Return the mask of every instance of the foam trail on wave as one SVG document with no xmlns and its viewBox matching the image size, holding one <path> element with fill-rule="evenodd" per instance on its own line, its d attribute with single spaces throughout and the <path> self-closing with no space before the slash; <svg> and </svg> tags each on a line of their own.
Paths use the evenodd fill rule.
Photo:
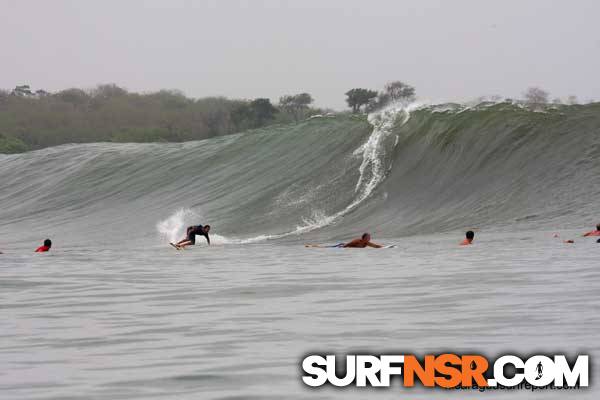
<svg viewBox="0 0 600 400">
<path fill-rule="evenodd" d="M 304 218 L 303 221 L 304 225 L 296 226 L 295 230 L 277 234 L 265 235 L 261 235 L 253 237 L 240 239 L 236 238 L 230 238 L 218 235 L 210 235 L 216 238 L 215 243 L 222 244 L 248 244 L 271 240 L 278 239 L 293 235 L 298 235 L 307 232 L 329 225 L 337 218 L 339 213 L 331 216 L 328 216 L 316 210 L 311 218 Z"/>
<path fill-rule="evenodd" d="M 195 225 L 204 220 L 201 215 L 189 208 L 179 208 L 174 213 L 164 220 L 160 221 L 156 224 L 156 228 L 161 238 L 161 241 L 176 242 L 185 237 L 186 228 L 191 225 Z M 232 238 L 216 234 L 210 233 L 211 244 L 218 245 L 251 243 L 252 241 Z M 253 241 L 260 241 L 268 239 L 268 237 L 261 237 Z M 205 243 L 201 241 L 196 244 Z"/>
<path fill-rule="evenodd" d="M 162 240 L 166 240 L 170 242 L 176 242 L 184 237 L 186 227 L 192 225 L 191 221 L 200 221 L 200 216 L 189 208 L 181 208 L 177 210 L 170 216 L 166 219 L 157 223 L 156 228 L 160 235 Z"/>
<path fill-rule="evenodd" d="M 401 124 L 406 123 L 410 116 L 410 106 L 406 108 L 403 104 L 395 103 L 377 112 L 369 114 L 368 119 L 369 123 L 374 127 L 373 131 L 368 140 L 360 147 L 354 151 L 354 155 L 362 155 L 362 162 L 359 168 L 359 179 L 354 190 L 359 196 L 344 211 L 346 212 L 353 208 L 367 198 L 384 178 L 387 171 L 383 162 L 383 157 L 385 152 L 384 141 L 391 133 L 395 125 L 401 120 Z"/>
<path fill-rule="evenodd" d="M 384 159 L 386 154 L 385 141 L 392 133 L 397 124 L 404 124 L 409 120 L 411 111 L 423 106 L 419 103 L 406 104 L 400 103 L 394 103 L 378 111 L 368 115 L 368 121 L 373 126 L 373 130 L 366 142 L 354 151 L 353 155 L 362 157 L 362 161 L 359 167 L 359 178 L 355 187 L 357 195 L 353 201 L 341 211 L 331 215 L 327 215 L 316 210 L 310 218 L 303 218 L 303 225 L 297 226 L 295 230 L 279 234 L 267 235 L 262 235 L 255 237 L 236 241 L 236 243 L 251 243 L 273 239 L 277 239 L 293 235 L 298 235 L 328 226 L 353 210 L 369 197 L 375 189 L 385 178 L 387 172 L 392 165 L 385 166 Z M 391 152 L 398 142 L 397 137 L 392 147 Z"/>
</svg>

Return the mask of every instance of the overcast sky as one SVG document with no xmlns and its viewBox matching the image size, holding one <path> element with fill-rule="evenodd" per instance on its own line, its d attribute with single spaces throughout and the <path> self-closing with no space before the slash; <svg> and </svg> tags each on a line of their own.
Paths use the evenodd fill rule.
<svg viewBox="0 0 600 400">
<path fill-rule="evenodd" d="M 340 109 L 345 107 L 344 92 L 353 87 L 379 89 L 389 80 L 403 80 L 415 86 L 420 97 L 431 101 L 466 100 L 482 95 L 496 94 L 518 98 L 528 86 L 535 85 L 548 89 L 553 97 L 575 94 L 581 100 L 600 99 L 600 1 L 505 0 L 499 1 L 416 0 L 405 1 L 327 0 L 269 1 L 186 1 L 174 0 L 154 1 L 0 0 L 0 88 L 10 89 L 19 84 L 30 84 L 32 88 L 53 91 L 71 87 L 89 88 L 99 83 L 115 83 L 133 91 L 151 91 L 163 88 L 178 89 L 193 97 L 220 95 L 239 98 L 268 97 L 275 101 L 282 95 L 306 91 L 312 94 L 318 105 Z"/>
</svg>

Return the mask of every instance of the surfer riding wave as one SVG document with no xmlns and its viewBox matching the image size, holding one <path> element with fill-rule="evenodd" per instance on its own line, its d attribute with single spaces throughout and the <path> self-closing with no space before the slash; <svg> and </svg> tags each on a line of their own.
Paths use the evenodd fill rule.
<svg viewBox="0 0 600 400">
<path fill-rule="evenodd" d="M 210 245 L 209 230 L 210 232 L 210 225 L 205 225 L 199 224 L 201 225 L 189 226 L 186 230 L 186 236 L 187 237 L 174 244 L 172 243 L 170 244 L 178 249 L 183 249 L 187 246 L 191 245 L 195 245 L 195 235 L 201 235 L 205 237 L 207 241 L 208 245 Z"/>
</svg>

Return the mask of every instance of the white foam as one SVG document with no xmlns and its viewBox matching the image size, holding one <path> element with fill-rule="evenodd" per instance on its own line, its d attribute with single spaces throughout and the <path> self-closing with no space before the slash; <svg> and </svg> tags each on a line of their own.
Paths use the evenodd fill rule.
<svg viewBox="0 0 600 400">
<path fill-rule="evenodd" d="M 181 208 L 177 210 L 170 216 L 166 219 L 157 223 L 156 228 L 160 235 L 162 240 L 165 240 L 171 242 L 175 242 L 184 237 L 186 227 L 193 224 L 192 221 L 196 223 L 200 220 L 200 216 L 189 208 Z"/>
<path fill-rule="evenodd" d="M 359 179 L 355 187 L 355 191 L 359 195 L 349 207 L 353 208 L 369 196 L 378 184 L 384 179 L 386 171 L 384 169 L 383 157 L 385 154 L 384 141 L 392 132 L 400 118 L 403 118 L 402 123 L 406 123 L 410 114 L 406 107 L 400 103 L 395 103 L 375 113 L 369 114 L 368 119 L 369 123 L 374 126 L 372 134 L 362 146 L 355 150 L 353 154 L 362 156 L 362 162 L 359 168 Z"/>
</svg>

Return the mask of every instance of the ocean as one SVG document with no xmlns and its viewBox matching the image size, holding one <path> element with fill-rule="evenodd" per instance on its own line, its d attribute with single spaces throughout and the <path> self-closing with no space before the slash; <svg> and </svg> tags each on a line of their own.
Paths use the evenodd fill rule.
<svg viewBox="0 0 600 400">
<path fill-rule="evenodd" d="M 371 116 L 326 115 L 289 126 L 277 126 L 198 142 L 141 144 L 98 143 L 65 145 L 17 155 L 0 155 L 0 340 L 0 399 L 204 399 L 469 398 L 479 396 L 498 398 L 597 398 L 600 319 L 596 311 L 600 305 L 600 243 L 580 236 L 600 222 L 600 104 L 549 107 L 536 113 L 511 103 L 486 103 L 470 107 L 453 104 L 388 108 Z M 309 388 L 302 383 L 301 361 L 307 354 L 427 354 L 447 351 L 495 356 L 502 354 L 589 354 L 591 361 L 590 388 L 577 390 L 509 391 L 481 392 L 416 388 Z M 304 243 L 338 243 L 358 236 L 369 231 L 376 243 L 397 245 L 390 249 L 305 249 Z M 195 247 L 178 252 L 167 243 L 181 238 L 187 225 L 211 224 L 211 247 L 200 236 Z M 468 228 L 477 232 L 473 246 L 458 246 Z M 32 253 L 47 236 L 54 241 L 51 252 Z"/>
</svg>

